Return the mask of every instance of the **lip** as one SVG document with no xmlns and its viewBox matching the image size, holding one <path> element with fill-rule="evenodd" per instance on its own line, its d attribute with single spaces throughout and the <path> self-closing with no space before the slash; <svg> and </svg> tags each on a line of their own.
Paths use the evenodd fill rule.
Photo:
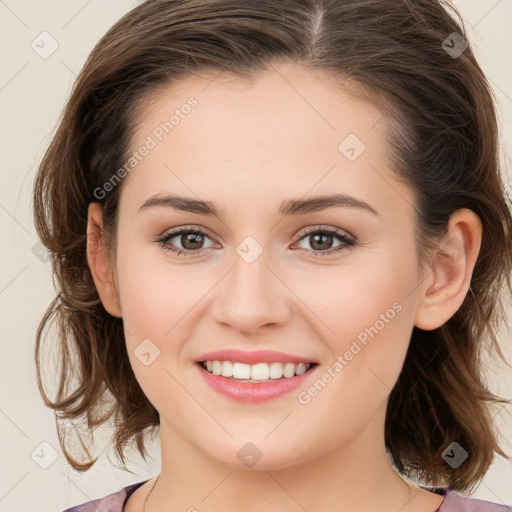
<svg viewBox="0 0 512 512">
<path fill-rule="evenodd" d="M 206 353 L 198 357 L 195 361 L 197 363 L 207 361 L 226 361 L 239 362 L 252 365 L 263 362 L 268 363 L 277 362 L 286 363 L 290 362 L 295 364 L 304 363 L 311 363 L 318 364 L 318 361 L 291 354 L 269 350 L 247 351 L 243 351 L 235 349 L 227 349 Z"/>
<path fill-rule="evenodd" d="M 279 397 L 296 389 L 310 379 L 317 373 L 318 364 L 311 367 L 304 373 L 295 377 L 277 379 L 271 382 L 256 383 L 237 381 L 219 375 L 215 375 L 209 372 L 197 362 L 194 366 L 200 373 L 200 377 L 213 389 L 223 395 L 236 401 L 248 403 L 257 403 Z"/>
</svg>

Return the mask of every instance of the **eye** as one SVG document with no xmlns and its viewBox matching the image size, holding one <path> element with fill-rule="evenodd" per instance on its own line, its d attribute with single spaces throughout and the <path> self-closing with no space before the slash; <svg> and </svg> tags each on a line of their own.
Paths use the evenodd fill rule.
<svg viewBox="0 0 512 512">
<path fill-rule="evenodd" d="M 298 242 L 306 241 L 314 249 L 300 249 L 316 256 L 328 256 L 338 252 L 349 247 L 353 247 L 357 244 L 354 239 L 344 232 L 336 228 L 328 227 L 322 227 L 307 231 L 302 231 Z M 336 239 L 341 242 L 338 245 L 332 246 Z"/>
<path fill-rule="evenodd" d="M 209 252 L 212 246 L 206 248 L 202 247 L 206 238 L 207 239 L 212 240 L 208 234 L 201 230 L 185 227 L 180 227 L 155 240 L 165 249 L 177 255 L 184 255 L 188 257 L 193 257 Z M 182 246 L 180 247 L 175 247 L 176 242 Z M 176 240 L 172 242 L 175 238 Z"/>
<path fill-rule="evenodd" d="M 179 256 L 190 257 L 196 257 L 210 252 L 212 248 L 216 244 L 209 235 L 202 230 L 183 226 L 176 229 L 155 240 L 165 249 Z M 343 231 L 336 228 L 328 227 L 320 227 L 314 229 L 304 230 L 300 233 L 300 237 L 297 243 L 305 241 L 311 245 L 312 249 L 307 249 L 301 248 L 300 250 L 315 256 L 328 256 L 338 252 L 348 247 L 352 247 L 356 245 L 355 240 Z M 214 243 L 208 247 L 204 247 L 205 240 L 209 240 Z M 337 239 L 340 243 L 337 245 L 332 246 Z M 182 245 L 177 247 L 176 244 Z"/>
</svg>

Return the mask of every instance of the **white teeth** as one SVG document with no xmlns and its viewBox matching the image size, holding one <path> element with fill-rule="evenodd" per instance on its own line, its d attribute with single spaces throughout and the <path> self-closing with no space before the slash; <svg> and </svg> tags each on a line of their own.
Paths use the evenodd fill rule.
<svg viewBox="0 0 512 512">
<path fill-rule="evenodd" d="M 293 377 L 295 373 L 295 364 L 291 363 L 286 363 L 282 371 L 284 376 L 287 378 Z"/>
<path fill-rule="evenodd" d="M 219 361 L 213 361 L 213 374 L 216 375 L 220 375 L 222 372 L 222 363 Z"/>
<path fill-rule="evenodd" d="M 251 379 L 258 380 L 265 380 L 269 379 L 270 372 L 269 365 L 266 363 L 260 363 L 252 366 L 250 372 Z"/>
<path fill-rule="evenodd" d="M 228 377 L 233 376 L 233 363 L 230 361 L 223 361 L 222 364 L 222 370 L 221 374 L 224 376 Z"/>
<path fill-rule="evenodd" d="M 280 363 L 271 363 L 269 366 L 269 377 L 272 379 L 277 379 L 282 377 L 283 371 L 283 365 Z"/>
<path fill-rule="evenodd" d="M 265 363 L 259 363 L 252 365 L 236 362 L 215 360 L 202 363 L 203 367 L 206 363 L 206 369 L 211 373 L 233 379 L 239 379 L 251 381 L 266 381 L 274 379 L 286 378 L 290 378 L 296 375 L 300 375 L 306 372 L 311 367 L 311 363 L 298 363 L 300 364 L 274 362 L 269 364 Z"/>
<path fill-rule="evenodd" d="M 250 379 L 251 377 L 251 365 L 236 362 L 234 363 L 233 364 L 233 372 L 232 376 L 235 378 L 240 379 Z"/>
<path fill-rule="evenodd" d="M 305 373 L 306 369 L 306 364 L 302 363 L 298 363 L 300 364 L 296 365 L 295 373 L 298 375 Z"/>
</svg>

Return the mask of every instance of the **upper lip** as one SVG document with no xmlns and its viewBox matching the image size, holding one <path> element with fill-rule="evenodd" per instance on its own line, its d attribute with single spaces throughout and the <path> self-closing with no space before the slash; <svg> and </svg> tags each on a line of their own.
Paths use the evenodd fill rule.
<svg viewBox="0 0 512 512">
<path fill-rule="evenodd" d="M 211 361 L 226 361 L 239 362 L 251 365 L 264 362 L 267 363 L 278 362 L 287 363 L 289 362 L 297 364 L 302 363 L 311 363 L 318 364 L 315 360 L 291 354 L 269 350 L 249 351 L 243 351 L 235 349 L 226 349 L 217 351 L 206 353 L 196 358 L 196 362 Z"/>
</svg>

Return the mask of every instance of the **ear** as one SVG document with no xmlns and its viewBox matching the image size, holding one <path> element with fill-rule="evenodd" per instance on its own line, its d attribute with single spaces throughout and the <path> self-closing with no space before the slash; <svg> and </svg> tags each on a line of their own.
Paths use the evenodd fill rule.
<svg viewBox="0 0 512 512">
<path fill-rule="evenodd" d="M 458 209 L 450 219 L 446 235 L 431 260 L 431 267 L 427 272 L 421 284 L 415 316 L 414 326 L 424 330 L 432 330 L 441 326 L 453 316 L 462 304 L 468 292 L 474 267 L 476 263 L 482 240 L 482 222 L 476 213 L 469 209 Z"/>
<path fill-rule="evenodd" d="M 106 310 L 113 316 L 118 317 L 122 316 L 118 298 L 118 294 L 113 276 L 114 274 L 105 242 L 103 234 L 103 210 L 99 203 L 93 202 L 89 204 L 88 213 L 87 236 L 87 260 L 100 298 Z"/>
</svg>

